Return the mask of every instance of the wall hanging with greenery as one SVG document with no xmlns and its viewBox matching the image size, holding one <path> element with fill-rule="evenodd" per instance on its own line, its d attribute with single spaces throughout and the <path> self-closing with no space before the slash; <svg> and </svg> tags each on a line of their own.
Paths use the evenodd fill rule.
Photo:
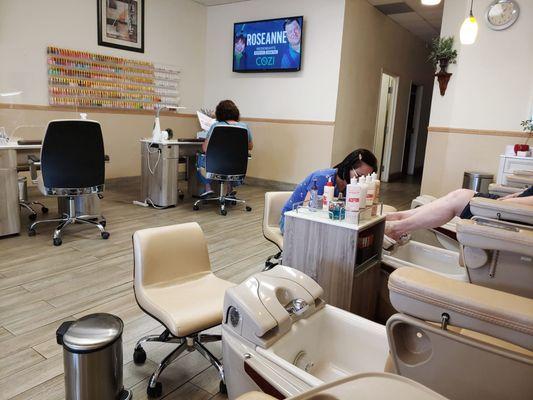
<svg viewBox="0 0 533 400">
<path fill-rule="evenodd" d="M 457 55 L 457 50 L 453 49 L 454 41 L 454 36 L 449 36 L 447 37 L 438 37 L 433 40 L 431 48 L 431 52 L 427 60 L 431 62 L 436 70 L 438 66 L 440 70 L 434 75 L 438 78 L 440 92 L 441 96 L 444 96 L 452 73 L 447 72 L 447 69 L 450 64 L 456 63 Z"/>
</svg>

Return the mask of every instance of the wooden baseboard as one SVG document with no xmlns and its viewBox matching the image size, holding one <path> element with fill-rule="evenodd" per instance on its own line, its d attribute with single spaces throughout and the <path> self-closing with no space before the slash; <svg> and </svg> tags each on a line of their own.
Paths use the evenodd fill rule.
<svg viewBox="0 0 533 400">
<path fill-rule="evenodd" d="M 513 137 L 526 138 L 528 133 L 517 131 L 488 130 L 480 129 L 454 128 L 452 127 L 442 127 L 428 126 L 428 133 L 440 133 L 457 134 L 480 135 L 490 136 L 509 137 Z"/>
<path fill-rule="evenodd" d="M 46 111 L 52 111 L 73 112 L 71 111 L 90 113 L 97 113 L 127 115 L 145 115 L 154 116 L 154 111 L 150 110 L 118 109 L 91 107 L 59 106 L 24 104 L 6 103 L 0 103 L 0 109 L 15 110 Z M 242 121 L 250 123 L 276 123 L 274 124 L 304 125 L 334 126 L 336 121 L 318 120 L 304 120 L 292 119 L 270 118 L 248 117 L 242 117 Z M 161 111 L 160 115 L 163 116 L 179 118 L 197 118 L 196 114 L 182 112 L 168 111 Z"/>
</svg>

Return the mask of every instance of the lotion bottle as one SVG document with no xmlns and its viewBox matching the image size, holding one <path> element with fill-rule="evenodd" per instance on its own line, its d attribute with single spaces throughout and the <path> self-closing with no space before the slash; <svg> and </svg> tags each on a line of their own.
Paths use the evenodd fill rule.
<svg viewBox="0 0 533 400">
<path fill-rule="evenodd" d="M 366 179 L 365 176 L 363 176 L 359 178 L 359 186 L 361 187 L 360 196 L 360 210 L 365 209 L 367 205 L 366 202 L 368 187 L 366 183 Z"/>
<path fill-rule="evenodd" d="M 373 182 L 371 176 L 367 174 L 366 179 L 366 183 L 368 187 L 367 190 L 367 205 L 370 206 L 372 205 L 374 201 L 375 191 L 375 182 Z"/>
<path fill-rule="evenodd" d="M 329 210 L 329 205 L 332 200 L 333 200 L 334 196 L 334 188 L 332 180 L 330 176 L 327 183 L 324 187 L 323 198 L 323 209 L 328 210 Z"/>
<path fill-rule="evenodd" d="M 352 177 L 350 183 L 346 188 L 346 201 L 345 205 L 346 211 L 351 212 L 358 212 L 360 207 L 360 203 L 361 187 L 358 183 L 356 177 Z"/>
<path fill-rule="evenodd" d="M 377 175 L 374 171 L 372 174 L 372 179 L 374 183 L 375 187 L 374 192 L 374 204 L 378 204 L 380 201 L 380 188 L 381 182 L 377 177 Z"/>
</svg>

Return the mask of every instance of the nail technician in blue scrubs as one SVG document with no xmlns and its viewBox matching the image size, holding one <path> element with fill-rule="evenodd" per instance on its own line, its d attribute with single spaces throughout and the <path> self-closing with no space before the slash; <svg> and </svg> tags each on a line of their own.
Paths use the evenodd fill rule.
<svg viewBox="0 0 533 400">
<path fill-rule="evenodd" d="M 364 149 L 358 149 L 347 155 L 343 161 L 332 168 L 319 170 L 314 172 L 309 175 L 298 185 L 289 199 L 283 207 L 280 222 L 280 227 L 282 234 L 284 231 L 285 212 L 292 210 L 294 204 L 309 200 L 310 196 L 310 191 L 316 178 L 318 189 L 318 194 L 323 196 L 323 190 L 330 176 L 335 187 L 335 196 L 338 196 L 339 192 L 345 192 L 346 185 L 350 182 L 351 178 L 370 174 L 377 170 L 377 159 L 371 151 Z"/>
</svg>

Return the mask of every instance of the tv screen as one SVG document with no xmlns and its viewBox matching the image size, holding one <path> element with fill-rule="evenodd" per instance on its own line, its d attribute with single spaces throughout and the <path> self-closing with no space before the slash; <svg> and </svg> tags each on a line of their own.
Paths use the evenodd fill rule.
<svg viewBox="0 0 533 400">
<path fill-rule="evenodd" d="M 234 28 L 233 59 L 233 72 L 261 72 L 284 71 L 299 71 L 301 67 L 303 16 L 235 23 Z"/>
</svg>

